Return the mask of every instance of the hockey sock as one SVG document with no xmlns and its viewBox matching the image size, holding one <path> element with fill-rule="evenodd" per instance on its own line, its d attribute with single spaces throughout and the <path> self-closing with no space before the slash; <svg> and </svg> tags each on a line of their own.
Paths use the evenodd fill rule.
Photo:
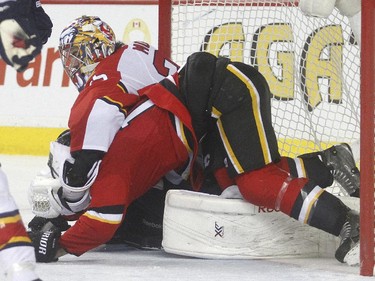
<svg viewBox="0 0 375 281">
<path fill-rule="evenodd" d="M 312 180 L 318 185 L 323 188 L 331 186 L 333 182 L 333 178 L 332 174 L 330 170 L 321 160 L 318 153 L 310 153 L 296 157 L 298 158 L 283 157 L 280 159 L 282 160 L 275 164 L 282 169 L 290 173 L 291 177 L 302 178 L 307 178 Z"/>
<path fill-rule="evenodd" d="M 301 155 L 297 158 L 296 159 L 302 160 L 306 173 L 306 177 L 312 180 L 318 185 L 323 188 L 330 186 L 333 184 L 333 176 L 330 169 L 322 162 L 320 155 L 320 153 L 310 153 L 312 154 L 307 154 Z"/>
<path fill-rule="evenodd" d="M 337 236 L 345 222 L 348 209 L 337 197 L 327 192 L 315 183 L 307 178 L 291 178 L 287 172 L 281 169 L 276 164 L 269 164 L 263 168 L 242 174 L 235 178 L 237 184 L 243 197 L 249 202 L 256 205 L 279 210 L 297 220 Z"/>
<path fill-rule="evenodd" d="M 299 195 L 302 188 L 308 180 L 304 178 L 293 178 L 284 170 L 279 168 L 276 164 L 272 163 L 260 169 L 244 173 L 236 177 L 235 180 L 244 198 L 249 202 L 258 206 L 279 210 L 288 215 L 290 214 L 298 195 Z"/>
<path fill-rule="evenodd" d="M 322 189 L 310 181 L 304 186 L 293 207 L 291 214 L 292 217 L 300 221 L 334 235 L 338 236 L 346 219 L 349 208 L 340 200 L 338 198 Z"/>
</svg>

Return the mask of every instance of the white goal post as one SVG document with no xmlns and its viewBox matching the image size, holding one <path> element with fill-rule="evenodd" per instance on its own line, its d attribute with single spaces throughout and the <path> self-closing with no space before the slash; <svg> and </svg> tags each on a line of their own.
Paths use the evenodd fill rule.
<svg viewBox="0 0 375 281">
<path fill-rule="evenodd" d="M 278 137 L 280 152 L 284 155 L 293 157 L 300 154 L 323 149 L 333 144 L 345 142 L 352 146 L 358 165 L 361 152 L 361 200 L 366 200 L 366 207 L 362 203 L 361 216 L 361 275 L 372 275 L 374 264 L 374 84 L 373 58 L 374 48 L 374 0 L 362 0 L 362 20 L 368 28 L 362 28 L 362 41 L 361 48 L 354 37 L 349 20 L 336 9 L 326 18 L 311 17 L 304 15 L 298 6 L 298 0 L 159 0 L 159 50 L 166 52 L 175 62 L 182 64 L 190 53 L 197 51 L 206 51 L 219 56 L 224 56 L 253 65 L 264 75 L 269 83 L 272 94 L 272 111 L 274 127 Z M 361 63 L 369 65 L 366 74 L 366 84 L 360 82 L 363 70 Z M 333 185 L 332 192 L 338 195 L 340 192 Z M 365 134 L 361 123 L 366 125 Z M 366 157 L 366 168 L 362 165 Z M 362 57 L 359 55 L 362 47 Z"/>
</svg>

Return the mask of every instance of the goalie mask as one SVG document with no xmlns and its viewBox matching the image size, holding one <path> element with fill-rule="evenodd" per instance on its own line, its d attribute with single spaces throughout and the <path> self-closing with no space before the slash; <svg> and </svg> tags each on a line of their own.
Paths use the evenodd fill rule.
<svg viewBox="0 0 375 281">
<path fill-rule="evenodd" d="M 114 52 L 116 43 L 115 34 L 109 25 L 102 21 L 99 17 L 93 16 L 83 16 L 76 19 L 67 27 L 63 30 L 60 36 L 59 53 L 65 70 L 75 86 L 81 91 L 97 65 L 100 61 Z"/>
</svg>

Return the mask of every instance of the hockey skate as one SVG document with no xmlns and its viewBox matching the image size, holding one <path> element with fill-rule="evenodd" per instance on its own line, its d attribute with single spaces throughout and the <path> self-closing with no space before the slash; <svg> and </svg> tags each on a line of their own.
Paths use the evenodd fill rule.
<svg viewBox="0 0 375 281">
<path fill-rule="evenodd" d="M 347 220 L 343 226 L 340 232 L 339 236 L 341 239 L 340 244 L 335 253 L 335 257 L 338 261 L 342 262 L 346 262 L 346 256 L 354 249 L 358 248 L 359 240 L 359 215 L 356 211 L 350 210 L 347 215 Z"/>
<path fill-rule="evenodd" d="M 333 146 L 323 151 L 323 160 L 326 165 L 332 170 L 333 177 L 348 194 L 353 197 L 359 197 L 360 179 L 360 174 L 354 160 L 352 151 L 349 145 L 344 143 L 337 145 Z"/>
</svg>

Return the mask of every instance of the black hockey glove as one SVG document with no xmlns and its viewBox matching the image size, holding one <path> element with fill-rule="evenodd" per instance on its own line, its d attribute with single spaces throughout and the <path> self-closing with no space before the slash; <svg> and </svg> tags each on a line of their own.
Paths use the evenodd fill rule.
<svg viewBox="0 0 375 281">
<path fill-rule="evenodd" d="M 64 162 L 63 173 L 62 178 L 66 184 L 72 187 L 82 187 L 91 184 L 95 179 L 98 172 L 98 168 L 101 162 L 101 160 L 104 156 L 105 152 L 96 150 L 81 150 L 73 153 L 72 155 L 74 159 L 74 163 L 69 162 L 68 160 Z"/>
<path fill-rule="evenodd" d="M 59 248 L 59 244 L 58 241 L 61 235 L 60 231 L 56 229 L 50 229 L 52 230 L 42 231 L 35 233 L 29 234 L 33 244 L 35 252 L 36 260 L 38 262 L 47 263 L 57 261 L 56 255 Z"/>
<path fill-rule="evenodd" d="M 42 8 L 39 0 L 27 0 L 23 1 L 5 2 L 6 4 L 0 4 L 0 8 L 4 8 L 0 14 L 0 56 L 6 63 L 12 66 L 18 71 L 24 71 L 28 65 L 28 63 L 36 57 L 40 52 L 42 48 L 42 45 L 46 43 L 52 31 L 52 23 L 49 17 Z"/>
<path fill-rule="evenodd" d="M 52 32 L 52 28 L 53 26 L 52 22 L 50 18 L 45 12 L 41 5 L 40 1 L 38 0 L 32 0 L 31 10 L 30 17 L 34 21 L 37 32 L 39 36 L 40 40 L 43 45 L 47 42 Z"/>
<path fill-rule="evenodd" d="M 70 227 L 70 226 L 66 220 L 62 217 L 60 216 L 56 218 L 45 218 L 37 216 L 35 216 L 28 224 L 28 228 L 30 232 L 36 232 L 49 230 L 52 228 L 56 230 L 63 231 L 67 231 Z"/>
</svg>

